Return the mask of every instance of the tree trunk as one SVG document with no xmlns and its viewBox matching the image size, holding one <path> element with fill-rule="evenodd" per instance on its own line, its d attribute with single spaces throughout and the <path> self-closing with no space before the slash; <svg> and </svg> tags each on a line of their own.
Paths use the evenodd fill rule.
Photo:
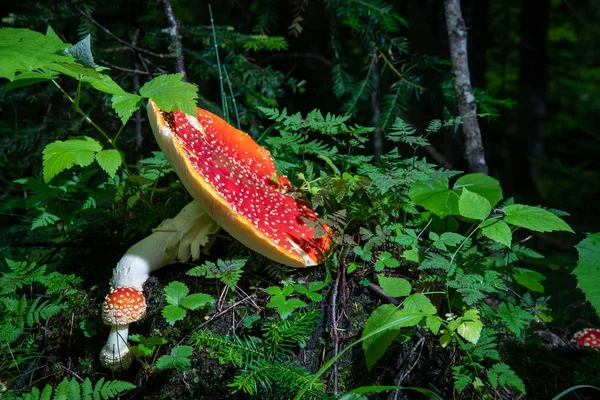
<svg viewBox="0 0 600 400">
<path fill-rule="evenodd" d="M 547 37 L 549 13 L 549 0 L 531 1 L 521 0 L 520 57 L 519 88 L 519 109 L 518 136 L 517 141 L 521 146 L 520 150 L 526 152 L 521 156 L 525 163 L 520 166 L 521 173 L 528 171 L 531 184 L 535 185 L 540 177 L 541 169 L 539 161 L 544 155 L 544 140 L 546 109 L 547 61 Z"/>
<path fill-rule="evenodd" d="M 467 52 L 467 33 L 461 11 L 459 0 L 444 0 L 444 4 L 451 59 L 453 67 L 454 83 L 457 94 L 458 112 L 463 121 L 462 128 L 465 140 L 465 154 L 469 164 L 469 169 L 473 172 L 488 173 L 483 144 L 477 117 L 476 101 L 472 91 Z"/>
</svg>

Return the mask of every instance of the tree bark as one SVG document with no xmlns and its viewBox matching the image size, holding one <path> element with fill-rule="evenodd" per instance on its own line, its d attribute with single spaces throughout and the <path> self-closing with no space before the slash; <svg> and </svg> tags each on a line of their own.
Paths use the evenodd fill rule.
<svg viewBox="0 0 600 400">
<path fill-rule="evenodd" d="M 462 128 L 465 140 L 465 154 L 469 164 L 469 169 L 473 172 L 488 173 L 481 133 L 478 123 L 476 101 L 472 91 L 468 62 L 467 47 L 467 33 L 460 6 L 460 0 L 444 0 L 444 4 L 451 59 L 453 67 L 454 83 L 457 94 L 458 112 L 463 121 Z"/>
<path fill-rule="evenodd" d="M 169 23 L 169 34 L 172 39 L 172 44 L 174 48 L 174 52 L 176 59 L 176 68 L 177 72 L 182 74 L 182 80 L 187 82 L 187 76 L 185 68 L 183 49 L 180 32 L 179 29 L 179 25 L 174 15 L 171 4 L 170 0 L 163 0 L 164 11 Z"/>
</svg>

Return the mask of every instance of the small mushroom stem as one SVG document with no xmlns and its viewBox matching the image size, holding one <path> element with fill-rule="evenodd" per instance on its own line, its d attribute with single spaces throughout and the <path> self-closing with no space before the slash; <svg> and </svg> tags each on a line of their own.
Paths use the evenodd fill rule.
<svg viewBox="0 0 600 400">
<path fill-rule="evenodd" d="M 206 214 L 199 202 L 193 201 L 182 209 L 178 215 L 161 223 L 152 234 L 132 246 L 123 256 L 114 270 L 111 285 L 113 289 L 124 288 L 132 288 L 139 292 L 142 297 L 143 286 L 151 272 L 162 267 L 179 261 L 184 262 L 191 258 L 195 260 L 200 257 L 200 248 L 207 244 L 210 236 L 219 230 L 218 224 Z M 128 368 L 132 358 L 127 345 L 127 341 L 129 322 L 133 322 L 143 316 L 143 311 L 136 310 L 136 319 L 127 321 L 117 320 L 119 313 L 124 314 L 122 310 L 114 309 L 108 310 L 105 302 L 105 313 L 109 311 L 110 318 L 104 321 L 112 326 L 107 343 L 102 350 L 100 356 L 102 364 L 106 367 L 116 371 Z"/>
<path fill-rule="evenodd" d="M 115 371 L 119 371 L 128 369 L 132 362 L 133 358 L 127 343 L 129 325 L 112 325 L 107 341 L 100 354 L 100 360 L 102 365 Z"/>
</svg>

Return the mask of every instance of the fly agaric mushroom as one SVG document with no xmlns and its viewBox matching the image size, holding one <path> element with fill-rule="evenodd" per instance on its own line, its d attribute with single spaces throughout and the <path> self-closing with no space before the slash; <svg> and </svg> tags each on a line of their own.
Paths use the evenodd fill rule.
<svg viewBox="0 0 600 400">
<path fill-rule="evenodd" d="M 145 305 L 143 300 L 142 287 L 150 272 L 167 264 L 199 257 L 199 249 L 220 226 L 232 236 L 251 249 L 273 260 L 292 267 L 314 266 L 321 262 L 331 243 L 330 228 L 317 223 L 317 215 L 308 204 L 287 194 L 292 187 L 287 177 L 278 175 L 269 152 L 260 146 L 249 136 L 207 111 L 198 108 L 196 118 L 180 112 L 163 112 L 150 100 L 148 110 L 152 129 L 161 149 L 194 200 L 175 217 L 162 223 L 153 234 L 134 245 L 122 258 L 114 272 L 111 292 L 104 307 L 105 322 L 113 325 L 107 345 L 102 349 L 101 358 L 103 365 L 114 370 L 127 369 L 132 360 L 127 345 L 128 324 L 143 316 Z"/>
<path fill-rule="evenodd" d="M 573 341 L 579 346 L 588 347 L 592 348 L 596 350 L 600 350 L 600 329 L 590 328 L 586 328 L 576 333 L 573 337 Z"/>
<path fill-rule="evenodd" d="M 321 238 L 315 230 L 317 215 L 308 204 L 287 194 L 291 187 L 289 180 L 278 174 L 269 152 L 260 146 L 249 136 L 208 111 L 198 108 L 196 117 L 187 115 L 182 112 L 162 112 L 154 102 L 149 101 L 148 108 L 149 119 L 156 139 L 162 151 L 192 197 L 201 203 L 207 214 L 232 236 L 251 249 L 273 260 L 289 266 L 303 267 L 316 265 L 323 260 L 325 251 L 330 247 L 329 227 L 321 225 Z"/>
</svg>

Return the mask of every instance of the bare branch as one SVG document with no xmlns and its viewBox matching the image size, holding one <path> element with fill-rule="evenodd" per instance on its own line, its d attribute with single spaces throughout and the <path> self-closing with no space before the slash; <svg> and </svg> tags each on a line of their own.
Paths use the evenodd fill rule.
<svg viewBox="0 0 600 400">
<path fill-rule="evenodd" d="M 77 11 L 107 34 L 112 37 L 119 42 L 128 47 L 138 52 L 153 56 L 160 58 L 174 58 L 175 56 L 171 54 L 167 54 L 157 53 L 138 47 L 120 38 L 114 34 L 107 28 L 100 24 L 84 11 L 75 5 L 73 6 Z"/>
</svg>

